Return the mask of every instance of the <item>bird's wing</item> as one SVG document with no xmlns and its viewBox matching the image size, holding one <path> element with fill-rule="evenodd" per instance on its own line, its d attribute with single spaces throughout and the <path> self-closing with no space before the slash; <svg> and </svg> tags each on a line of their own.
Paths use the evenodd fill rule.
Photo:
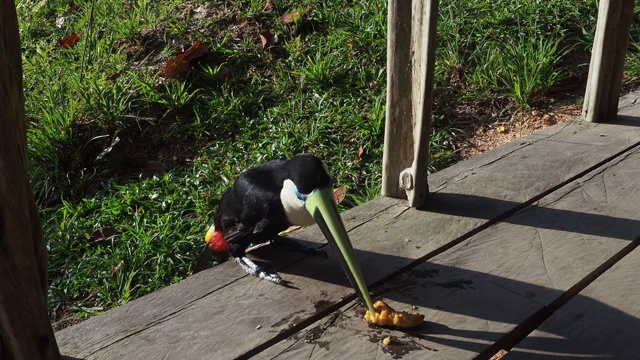
<svg viewBox="0 0 640 360">
<path fill-rule="evenodd" d="M 280 197 L 279 184 L 270 177 L 260 173 L 271 171 L 274 166 L 279 166 L 279 161 L 267 163 L 243 173 L 225 195 L 221 201 L 218 212 L 221 216 L 221 224 L 227 242 L 232 243 L 248 237 L 259 238 L 261 233 L 271 230 L 272 219 L 283 217 L 278 213 L 283 213 Z"/>
</svg>

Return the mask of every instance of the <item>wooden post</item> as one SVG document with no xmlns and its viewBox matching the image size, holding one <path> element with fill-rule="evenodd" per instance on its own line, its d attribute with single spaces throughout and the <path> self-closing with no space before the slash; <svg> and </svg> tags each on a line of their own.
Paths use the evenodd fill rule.
<svg viewBox="0 0 640 360">
<path fill-rule="evenodd" d="M 24 117 L 24 106 L 21 58 L 17 18 L 14 0 L 0 0 L 0 185 L 0 359 L 59 359 L 60 357 L 53 331 L 49 322 L 46 304 L 47 296 L 47 268 L 46 251 L 39 217 L 26 172 L 26 125 Z"/>
<path fill-rule="evenodd" d="M 389 0 L 388 18 L 387 81 L 387 100 L 383 165 L 383 174 L 382 195 L 393 197 L 407 197 L 410 206 L 416 207 L 424 204 L 428 191 L 427 174 L 429 151 L 429 141 L 434 78 L 436 31 L 438 11 L 438 0 Z"/>
<path fill-rule="evenodd" d="M 600 0 L 599 6 L 598 19 L 591 58 L 587 86 L 584 99 L 583 110 L 583 116 L 585 120 L 593 122 L 616 117 L 621 88 L 623 69 L 629 38 L 634 6 L 634 0 Z"/>
</svg>

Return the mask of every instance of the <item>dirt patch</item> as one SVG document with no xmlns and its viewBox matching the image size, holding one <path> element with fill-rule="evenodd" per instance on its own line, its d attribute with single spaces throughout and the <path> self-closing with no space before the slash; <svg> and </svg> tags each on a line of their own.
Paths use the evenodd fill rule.
<svg viewBox="0 0 640 360">
<path fill-rule="evenodd" d="M 500 114 L 500 101 L 495 99 L 486 104 L 457 104 L 451 109 L 447 109 L 447 114 L 453 114 L 453 127 L 459 130 L 451 148 L 456 151 L 460 160 L 470 158 L 509 142 L 513 141 L 551 126 L 571 120 L 581 116 L 582 108 L 581 101 L 584 95 L 586 87 L 586 77 L 570 77 L 561 84 L 550 89 L 549 94 L 542 96 L 533 104 L 530 112 L 526 113 L 514 114 L 508 111 Z M 622 83 L 621 96 L 636 90 L 640 87 L 640 80 L 631 78 L 625 75 Z M 507 102 L 502 106 L 510 106 Z"/>
<path fill-rule="evenodd" d="M 462 131 L 452 145 L 458 150 L 460 158 L 465 159 L 470 158 L 501 145 L 510 142 L 548 127 L 574 119 L 581 114 L 582 107 L 577 104 L 577 94 L 570 98 L 547 104 L 534 109 L 528 114 L 517 114 L 512 121 L 497 120 L 491 117 L 480 118 L 476 121 L 464 121 L 456 122 L 455 126 Z"/>
</svg>

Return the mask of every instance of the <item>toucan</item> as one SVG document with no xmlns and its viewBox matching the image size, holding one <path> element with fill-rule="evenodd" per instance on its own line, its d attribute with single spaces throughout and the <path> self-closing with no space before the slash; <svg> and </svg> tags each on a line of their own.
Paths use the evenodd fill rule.
<svg viewBox="0 0 640 360">
<path fill-rule="evenodd" d="M 286 160 L 282 159 L 269 161 L 243 172 L 223 195 L 213 218 L 213 223 L 205 234 L 206 244 L 193 272 L 196 273 L 209 267 L 214 253 L 220 262 L 225 261 L 230 254 L 242 268 L 251 274 L 274 283 L 285 285 L 286 283 L 277 273 L 268 271 L 256 264 L 246 256 L 246 250 L 249 245 L 267 242 L 272 240 L 286 243 L 290 246 L 293 241 L 278 235 L 292 225 L 306 226 L 317 223 L 340 262 L 355 291 L 367 306 L 370 312 L 374 313 L 372 300 L 362 274 L 361 269 L 341 218 L 333 194 L 333 182 L 326 164 L 315 155 L 305 154 Z M 320 250 L 305 248 L 304 252 L 316 252 Z"/>
</svg>

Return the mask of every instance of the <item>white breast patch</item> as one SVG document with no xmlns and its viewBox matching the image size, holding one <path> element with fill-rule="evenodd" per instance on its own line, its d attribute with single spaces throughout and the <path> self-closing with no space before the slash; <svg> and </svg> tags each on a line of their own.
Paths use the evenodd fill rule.
<svg viewBox="0 0 640 360">
<path fill-rule="evenodd" d="M 299 199 L 296 193 L 297 189 L 295 185 L 291 180 L 288 179 L 284 181 L 280 196 L 283 207 L 287 218 L 290 223 L 294 225 L 303 226 L 314 224 L 316 222 L 306 208 L 303 201 Z"/>
</svg>

